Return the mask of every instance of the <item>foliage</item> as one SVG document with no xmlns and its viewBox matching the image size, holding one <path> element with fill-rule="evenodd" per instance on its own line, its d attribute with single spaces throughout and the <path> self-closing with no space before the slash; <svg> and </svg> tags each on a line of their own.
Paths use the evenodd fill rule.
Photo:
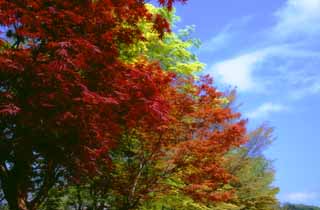
<svg viewBox="0 0 320 210">
<path fill-rule="evenodd" d="M 291 204 L 285 204 L 280 208 L 283 210 L 319 210 L 320 208 L 320 207 L 312 206 L 305 205 Z"/>
<path fill-rule="evenodd" d="M 120 55 L 123 60 L 131 63 L 138 62 L 142 57 L 146 57 L 148 60 L 160 62 L 162 69 L 184 75 L 194 75 L 203 69 L 204 65 L 198 61 L 196 55 L 191 52 L 192 49 L 199 47 L 200 41 L 196 39 L 190 38 L 190 35 L 194 29 L 190 26 L 175 33 L 164 33 L 162 39 L 152 28 L 152 22 L 146 20 L 142 20 L 139 25 L 140 28 L 143 33 L 144 39 L 139 41 L 128 47 L 124 44 L 121 46 Z M 174 11 L 169 11 L 165 8 L 156 8 L 151 5 L 147 5 L 149 10 L 153 14 L 159 14 L 166 18 L 168 22 L 172 25 L 178 20 L 178 17 L 174 15 Z"/>
<path fill-rule="evenodd" d="M 187 206 L 193 206 L 192 209 L 233 210 L 275 210 L 278 206 L 278 202 L 275 195 L 278 193 L 278 188 L 271 186 L 274 179 L 274 173 L 272 169 L 272 163 L 265 158 L 262 153 L 265 148 L 273 141 L 272 132 L 272 128 L 265 125 L 262 126 L 253 131 L 249 135 L 249 140 L 245 147 L 235 148 L 229 151 L 224 157 L 223 163 L 225 167 L 233 176 L 232 181 L 216 190 L 225 191 L 234 191 L 233 195 L 230 199 L 223 202 L 215 202 L 207 204 L 187 197 L 180 192 L 174 190 L 167 194 L 159 195 L 146 205 L 145 209 L 153 209 L 157 210 L 162 208 L 175 210 L 178 209 L 188 209 Z"/>
<path fill-rule="evenodd" d="M 229 181 L 230 177 L 226 171 L 220 166 L 220 160 L 230 147 L 237 146 L 245 142 L 245 136 L 244 121 L 237 121 L 239 114 L 224 106 L 225 100 L 224 95 L 213 88 L 211 79 L 205 77 L 201 80 L 194 80 L 191 75 L 198 71 L 200 64 L 188 49 L 195 42 L 191 40 L 184 41 L 173 33 L 165 33 L 161 40 L 156 32 L 151 30 L 151 22 L 144 19 L 141 25 L 145 40 L 139 40 L 135 43 L 130 43 L 130 49 L 125 42 L 120 47 L 120 58 L 130 64 L 138 63 L 145 60 L 138 52 L 145 55 L 148 60 L 159 60 L 162 67 L 166 70 L 178 73 L 170 87 L 161 89 L 163 96 L 168 102 L 168 123 L 160 126 L 158 130 L 153 130 L 143 122 L 123 129 L 116 146 L 109 151 L 112 168 L 103 165 L 99 167 L 100 174 L 93 179 L 91 178 L 85 180 L 83 185 L 69 187 L 66 194 L 52 191 L 51 198 L 62 206 L 81 206 L 96 209 L 106 206 L 110 209 L 134 209 L 142 205 L 142 208 L 151 208 L 147 203 L 157 203 L 159 194 L 163 195 L 181 208 L 195 208 L 206 209 L 205 204 L 201 204 L 200 200 L 206 203 L 218 200 L 227 200 L 231 192 L 215 192 L 217 188 Z M 170 21 L 174 19 L 170 12 L 165 9 L 159 9 L 149 6 L 149 10 L 154 14 L 160 13 Z M 170 60 L 166 54 L 171 51 L 176 54 L 175 60 Z M 154 47 L 160 45 L 169 51 L 164 51 Z M 189 34 L 188 30 L 182 32 L 185 37 Z M 184 200 L 181 206 L 177 199 Z M 61 203 L 65 198 L 69 204 Z M 78 189 L 76 194 L 72 189 Z M 45 207 L 51 203 L 47 202 Z"/>
<path fill-rule="evenodd" d="M 153 16 L 146 8 L 142 0 L 119 0 L 115 1 L 103 0 L 93 1 L 89 0 L 53 1 L 38 0 L 14 1 L 0 0 L 0 25 L 8 27 L 7 40 L 0 40 L 1 49 L 8 45 L 0 54 L 0 82 L 1 91 L 0 100 L 1 128 L 0 151 L 0 177 L 2 190 L 11 209 L 36 209 L 47 197 L 49 189 L 54 185 L 61 186 L 70 181 L 77 183 L 82 181 L 81 177 L 93 176 L 98 173 L 97 165 L 111 165 L 108 151 L 116 145 L 123 129 L 135 127 L 137 123 L 148 125 L 148 130 L 156 132 L 161 125 L 167 121 L 168 104 L 162 94 L 162 90 L 169 87 L 173 76 L 166 73 L 157 65 L 141 61 L 135 64 L 127 64 L 119 59 L 119 44 L 124 43 L 129 44 L 143 37 L 138 25 L 140 19 L 153 19 L 153 26 L 161 37 L 165 31 L 170 31 L 168 22 L 160 15 Z M 160 0 L 161 4 L 171 8 L 173 0 L 164 1 Z"/>
<path fill-rule="evenodd" d="M 172 9 L 173 0 L 158 0 L 164 8 L 156 8 L 140 0 L 93 0 L 50 1 L 40 0 L 12 1 L 0 0 L 0 25 L 8 27 L 7 38 L 0 42 L 0 125 L 1 130 L 0 147 L 0 199 L 6 199 L 11 210 L 95 209 L 124 210 L 138 209 L 233 210 L 271 210 L 277 205 L 276 194 L 278 190 L 271 185 L 274 174 L 270 162 L 263 157 L 261 150 L 270 142 L 272 130 L 263 126 L 247 136 L 246 122 L 230 105 L 233 99 L 215 88 L 210 76 L 196 77 L 203 66 L 192 52 L 192 48 L 198 45 L 198 41 L 189 37 L 193 28 L 187 28 L 177 33 L 169 33 L 176 18 Z"/>
<path fill-rule="evenodd" d="M 227 171 L 220 165 L 224 155 L 231 147 L 238 146 L 246 141 L 244 121 L 238 120 L 239 114 L 233 112 L 228 108 L 220 106 L 220 98 L 224 96 L 212 87 L 210 79 L 204 78 L 196 83 L 191 79 L 179 78 L 175 84 L 175 89 L 168 89 L 166 97 L 171 103 L 168 117 L 173 120 L 162 128 L 162 132 L 153 132 L 141 126 L 127 131 L 123 136 L 117 147 L 111 151 L 112 169 L 108 172 L 109 168 L 105 168 L 105 172 L 92 181 L 86 191 L 91 193 L 91 201 L 95 199 L 101 199 L 103 203 L 107 204 L 109 209 L 127 209 L 148 208 L 157 208 L 157 203 L 161 204 L 161 199 L 172 200 L 171 204 L 175 206 L 204 209 L 206 205 L 213 202 L 227 200 L 232 194 L 228 191 L 221 191 L 217 189 L 229 182 L 231 177 Z"/>
<path fill-rule="evenodd" d="M 250 141 L 244 147 L 230 151 L 226 158 L 226 166 L 229 170 L 236 178 L 231 184 L 231 186 L 235 191 L 236 196 L 229 202 L 238 206 L 238 209 L 253 210 L 272 210 L 276 209 L 278 202 L 276 196 L 278 192 L 278 188 L 272 186 L 272 182 L 274 181 L 274 172 L 272 168 L 272 163 L 263 156 L 262 152 L 273 140 L 272 133 L 273 129 L 265 125 L 263 125 L 250 133 Z"/>
</svg>

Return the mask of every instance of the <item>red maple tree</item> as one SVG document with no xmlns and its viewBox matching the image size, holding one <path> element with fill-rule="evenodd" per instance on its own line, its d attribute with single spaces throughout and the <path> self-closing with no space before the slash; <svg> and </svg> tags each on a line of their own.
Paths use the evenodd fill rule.
<svg viewBox="0 0 320 210">
<path fill-rule="evenodd" d="M 174 135 L 179 137 L 172 149 L 174 152 L 170 161 L 173 165 L 175 169 L 174 174 L 184 182 L 185 186 L 182 191 L 197 201 L 205 203 L 220 201 L 226 201 L 233 196 L 233 191 L 219 191 L 217 190 L 232 180 L 233 176 L 223 167 L 224 155 L 234 147 L 238 147 L 247 141 L 246 128 L 246 121 L 241 119 L 240 113 L 234 112 L 225 101 L 228 97 L 212 86 L 212 78 L 205 76 L 198 81 L 187 81 L 187 84 L 193 84 L 193 86 L 187 86 L 187 92 L 178 93 L 178 97 L 176 96 L 176 100 L 172 100 L 176 111 L 176 125 L 170 130 L 174 131 Z M 182 80 L 182 86 L 186 82 Z"/>
<path fill-rule="evenodd" d="M 78 181 L 82 175 L 94 174 L 97 172 L 96 159 L 104 159 L 105 164 L 109 162 L 108 152 L 116 143 L 124 127 L 134 127 L 137 122 L 148 124 L 150 128 L 156 130 L 167 120 L 168 104 L 164 98 L 161 90 L 171 85 L 172 75 L 162 71 L 158 65 L 144 62 L 133 65 L 125 64 L 119 60 L 118 44 L 122 43 L 129 44 L 143 38 L 136 24 L 142 17 L 155 21 L 154 28 L 159 31 L 159 35 L 170 30 L 166 21 L 160 16 L 153 17 L 146 9 L 143 0 L 19 0 L 0 0 L 0 25 L 7 27 L 7 38 L 0 41 L 0 125 L 1 129 L 0 150 L 0 186 L 11 209 L 36 209 L 47 197 L 48 190 L 59 181 L 64 183 L 68 178 Z M 159 0 L 160 4 L 171 8 L 174 0 Z"/>
<path fill-rule="evenodd" d="M 226 201 L 233 197 L 233 192 L 229 190 L 219 190 L 234 178 L 223 166 L 225 154 L 233 148 L 239 146 L 247 141 L 245 121 L 240 119 L 240 114 L 235 112 L 229 107 L 227 102 L 223 102 L 228 97 L 212 86 L 212 81 L 210 77 L 203 77 L 198 81 L 183 76 L 174 78 L 171 86 L 161 90 L 168 102 L 168 121 L 160 126 L 158 130 L 152 130 L 147 123 L 138 123 L 133 127 L 126 130 L 118 147 L 111 151 L 114 165 L 110 173 L 105 173 L 97 177 L 90 188 L 94 197 L 108 200 L 110 205 L 116 209 L 136 209 L 145 202 L 175 192 L 189 196 L 196 201 L 207 204 L 214 202 Z"/>
</svg>

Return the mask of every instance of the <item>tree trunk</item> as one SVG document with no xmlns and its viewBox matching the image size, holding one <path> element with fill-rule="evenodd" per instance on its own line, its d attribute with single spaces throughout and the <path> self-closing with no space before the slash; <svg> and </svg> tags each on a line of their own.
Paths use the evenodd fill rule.
<svg viewBox="0 0 320 210">
<path fill-rule="evenodd" d="M 23 193 L 16 192 L 18 191 L 14 189 L 8 189 L 10 190 L 5 190 L 7 191 L 5 196 L 8 203 L 9 207 L 10 210 L 29 210 L 27 206 L 26 200 L 26 196 L 23 195 Z"/>
<path fill-rule="evenodd" d="M 15 175 L 9 173 L 5 176 L 2 176 L 1 178 L 2 184 L 2 188 L 4 195 L 5 199 L 8 203 L 9 209 L 12 210 L 30 210 L 27 206 L 27 193 L 22 191 L 19 187 L 19 185 Z"/>
<path fill-rule="evenodd" d="M 21 210 L 28 210 L 25 199 L 23 198 L 18 198 L 17 201 L 18 205 L 18 209 Z"/>
</svg>

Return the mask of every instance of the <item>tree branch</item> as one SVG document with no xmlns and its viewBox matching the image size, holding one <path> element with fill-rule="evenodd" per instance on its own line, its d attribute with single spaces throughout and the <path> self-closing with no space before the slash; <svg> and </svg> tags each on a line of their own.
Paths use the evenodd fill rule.
<svg viewBox="0 0 320 210">
<path fill-rule="evenodd" d="M 8 177 L 8 169 L 5 164 L 6 163 L 0 163 L 0 180 L 1 180 Z"/>
<path fill-rule="evenodd" d="M 46 173 L 44 178 L 43 183 L 35 198 L 31 201 L 29 203 L 30 208 L 33 209 L 37 209 L 37 208 L 47 197 L 49 191 L 53 185 L 54 185 L 57 178 L 55 175 L 55 166 L 53 162 L 54 161 L 49 161 L 47 165 L 47 168 Z"/>
</svg>

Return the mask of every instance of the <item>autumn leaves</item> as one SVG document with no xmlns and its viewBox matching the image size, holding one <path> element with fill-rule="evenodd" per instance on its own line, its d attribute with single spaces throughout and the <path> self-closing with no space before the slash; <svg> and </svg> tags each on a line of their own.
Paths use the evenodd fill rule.
<svg viewBox="0 0 320 210">
<path fill-rule="evenodd" d="M 181 197 L 200 208 L 231 199 L 235 191 L 224 188 L 234 177 L 224 165 L 225 154 L 248 141 L 244 121 L 229 106 L 228 96 L 215 89 L 209 77 L 194 76 L 203 66 L 189 50 L 196 42 L 190 39 L 184 40 L 182 36 L 166 32 L 170 30 L 172 1 L 159 1 L 165 8 L 159 9 L 137 0 L 116 1 L 106 0 L 92 1 L 84 0 L 58 1 L 30 0 L 22 1 L 16 0 L 10 1 L 0 0 L 0 24 L 13 29 L 14 36 L 1 41 L 0 64 L 1 90 L 0 101 L 1 105 L 0 176 L 1 193 L 11 209 L 57 209 L 74 206 L 79 209 L 125 209 L 162 208 L 158 202 L 167 196 Z"/>
</svg>

